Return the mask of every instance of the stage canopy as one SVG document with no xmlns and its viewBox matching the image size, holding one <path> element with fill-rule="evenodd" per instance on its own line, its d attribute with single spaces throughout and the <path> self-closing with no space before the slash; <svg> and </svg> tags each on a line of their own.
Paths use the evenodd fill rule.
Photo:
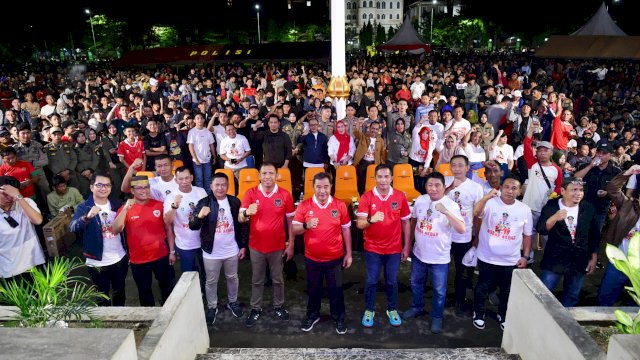
<svg viewBox="0 0 640 360">
<path fill-rule="evenodd" d="M 419 54 L 430 51 L 430 45 L 425 42 L 419 35 L 411 23 L 408 13 L 404 18 L 404 22 L 394 36 L 388 41 L 377 46 L 378 50 L 390 52 L 393 51 L 407 51 L 413 54 Z"/>
</svg>

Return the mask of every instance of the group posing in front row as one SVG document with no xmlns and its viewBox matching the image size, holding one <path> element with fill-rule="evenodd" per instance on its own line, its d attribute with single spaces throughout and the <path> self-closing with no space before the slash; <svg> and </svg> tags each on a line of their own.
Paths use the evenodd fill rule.
<svg viewBox="0 0 640 360">
<path fill-rule="evenodd" d="M 259 170 L 260 184 L 246 192 L 242 200 L 227 194 L 230 179 L 223 173 L 212 174 L 209 196 L 204 189 L 192 185 L 194 175 L 189 167 L 180 167 L 172 175 L 169 156 L 159 156 L 154 160 L 158 177 L 134 176 L 135 162 L 123 180 L 122 189 L 134 195 L 123 206 L 110 198 L 113 182 L 108 174 L 95 173 L 90 181 L 91 196 L 76 208 L 70 229 L 83 235 L 83 252 L 92 279 L 99 291 L 112 296 L 101 305 L 123 306 L 125 302 L 125 281 L 130 263 L 142 307 L 156 304 L 151 287 L 153 274 L 159 283 L 163 303 L 171 292 L 175 282 L 174 264 L 179 256 L 182 271 L 197 271 L 199 261 L 204 262 L 207 323 L 213 324 L 219 311 L 217 288 L 221 268 L 226 276 L 228 300 L 226 306 L 235 318 L 245 315 L 238 301 L 238 261 L 250 255 L 252 270 L 252 288 L 249 312 L 244 323 L 249 327 L 257 323 L 263 312 L 263 295 L 268 268 L 273 285 L 273 312 L 282 321 L 290 320 L 285 308 L 283 263 L 293 258 L 294 236 L 303 235 L 308 293 L 307 314 L 301 325 L 302 331 L 310 331 L 319 320 L 325 281 L 328 288 L 331 315 L 338 335 L 347 333 L 341 272 L 352 264 L 351 221 L 345 203 L 331 196 L 332 180 L 326 172 L 313 177 L 314 195 L 295 207 L 291 194 L 276 184 L 277 166 L 263 163 Z M 552 291 L 564 276 L 564 306 L 576 306 L 584 275 L 593 272 L 596 267 L 599 239 L 593 206 L 583 201 L 584 185 L 580 178 L 565 178 L 561 185 L 561 197 L 548 201 L 538 214 L 518 199 L 523 184 L 509 176 L 501 182 L 502 171 L 496 161 L 485 162 L 487 181 L 479 183 L 466 178 L 470 163 L 465 155 L 454 155 L 450 161 L 453 177 L 448 179 L 436 172 L 429 174 L 425 182 L 426 194 L 417 198 L 412 209 L 403 193 L 392 188 L 392 169 L 383 163 L 375 168 L 375 187 L 361 197 L 357 211 L 357 227 L 363 230 L 366 273 L 362 326 L 373 327 L 376 319 L 375 294 L 380 271 L 384 269 L 387 303 L 385 313 L 391 326 L 400 326 L 403 321 L 425 314 L 424 287 L 429 274 L 433 291 L 430 315 L 432 333 L 441 333 L 450 262 L 452 257 L 455 268 L 455 311 L 458 316 L 473 312 L 473 326 L 485 329 L 485 303 L 490 293 L 499 287 L 499 310 L 496 320 L 504 330 L 512 270 L 527 267 L 532 255 L 532 235 L 535 231 L 546 238 L 541 267 L 541 281 Z M 14 217 L 38 224 L 37 207 L 14 188 L 19 186 L 8 177 L 0 181 L 0 208 Z M 398 311 L 398 273 L 400 262 L 411 258 L 412 305 L 401 315 Z M 606 188 L 620 209 L 633 206 L 621 190 L 629 177 L 640 172 L 637 164 L 615 179 Z M 620 278 L 607 270 L 598 295 L 600 300 L 615 301 L 621 290 Z M 476 251 L 478 275 L 471 309 L 464 305 L 474 268 L 462 258 Z M 545 143 L 539 141 L 537 159 L 544 159 Z M 617 243 L 628 243 L 629 235 L 624 233 Z"/>
</svg>

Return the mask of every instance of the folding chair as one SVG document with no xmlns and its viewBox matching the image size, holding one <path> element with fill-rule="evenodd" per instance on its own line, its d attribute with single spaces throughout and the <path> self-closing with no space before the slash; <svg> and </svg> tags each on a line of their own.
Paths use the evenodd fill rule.
<svg viewBox="0 0 640 360">
<path fill-rule="evenodd" d="M 413 169 L 410 164 L 396 164 L 393 169 L 393 188 L 405 193 L 408 202 L 411 202 L 421 195 L 414 187 Z"/>
<path fill-rule="evenodd" d="M 324 168 L 306 168 L 305 170 L 304 189 L 304 198 L 305 200 L 309 198 L 311 198 L 314 193 L 313 184 L 313 178 L 316 174 L 324 172 Z"/>
<path fill-rule="evenodd" d="M 238 184 L 239 182 L 238 189 L 238 199 L 242 200 L 247 190 L 253 187 L 258 186 L 260 182 L 259 178 L 259 174 L 258 170 L 251 168 L 245 168 L 240 170 L 239 175 Z"/>
<path fill-rule="evenodd" d="M 350 166 L 339 166 L 336 170 L 335 188 L 335 192 L 334 197 L 345 202 L 348 207 L 352 203 L 352 199 L 355 198 L 358 200 L 360 196 L 358 192 L 357 183 L 357 174 L 355 166 L 348 165 Z"/>
</svg>

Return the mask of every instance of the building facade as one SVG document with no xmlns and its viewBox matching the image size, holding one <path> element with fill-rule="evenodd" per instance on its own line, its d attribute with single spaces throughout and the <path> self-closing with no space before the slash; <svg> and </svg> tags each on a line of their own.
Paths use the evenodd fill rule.
<svg viewBox="0 0 640 360">
<path fill-rule="evenodd" d="M 345 0 L 346 28 L 358 31 L 370 21 L 372 25 L 380 23 L 387 31 L 391 27 L 395 28 L 400 26 L 403 21 L 404 0 Z"/>
</svg>

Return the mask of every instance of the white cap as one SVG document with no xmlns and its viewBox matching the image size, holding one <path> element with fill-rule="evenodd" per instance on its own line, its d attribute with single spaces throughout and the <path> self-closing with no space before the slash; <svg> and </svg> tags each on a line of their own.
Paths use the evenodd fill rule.
<svg viewBox="0 0 640 360">
<path fill-rule="evenodd" d="M 522 92 L 519 90 L 514 90 L 516 91 L 512 91 L 514 92 L 512 93 L 514 97 L 518 97 L 518 98 L 522 97 Z"/>
<path fill-rule="evenodd" d="M 574 139 L 573 139 L 568 142 L 568 148 L 577 148 L 577 141 Z"/>
<path fill-rule="evenodd" d="M 158 86 L 158 81 L 154 78 L 150 78 L 149 83 L 150 86 Z"/>
</svg>

